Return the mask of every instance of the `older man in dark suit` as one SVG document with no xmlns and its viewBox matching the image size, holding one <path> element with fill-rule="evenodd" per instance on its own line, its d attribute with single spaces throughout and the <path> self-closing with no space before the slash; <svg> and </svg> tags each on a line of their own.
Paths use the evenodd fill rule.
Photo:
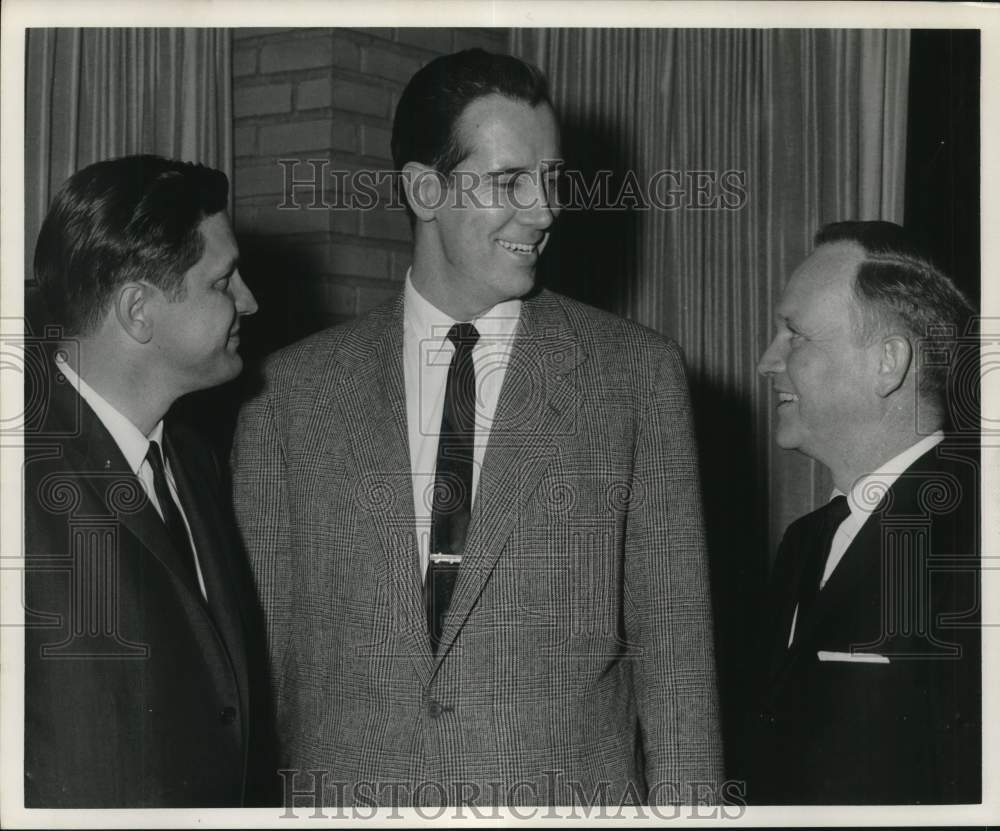
<svg viewBox="0 0 1000 831">
<path fill-rule="evenodd" d="M 927 261 L 901 227 L 883 222 L 843 222 L 821 229 L 814 253 L 794 272 L 777 307 L 777 334 L 760 361 L 760 371 L 771 379 L 778 399 L 776 437 L 779 446 L 800 451 L 829 467 L 836 491 L 828 504 L 789 526 L 779 550 L 765 612 L 760 691 L 749 731 L 748 798 L 751 803 L 894 804 L 979 802 L 981 784 L 980 650 L 978 577 L 979 459 L 976 436 L 947 431 L 950 392 L 962 397 L 959 408 L 973 399 L 977 362 L 966 362 L 972 373 L 958 372 L 952 360 L 971 314 L 970 306 L 947 277 Z"/>
<path fill-rule="evenodd" d="M 546 804 L 690 801 L 713 797 L 721 776 L 711 619 L 696 462 L 686 382 L 677 346 L 640 326 L 535 287 L 535 268 L 559 208 L 551 200 L 560 158 L 559 131 L 540 72 L 516 59 L 475 50 L 435 59 L 415 75 L 399 100 L 391 143 L 414 221 L 414 261 L 401 295 L 357 321 L 322 332 L 271 357 L 262 391 L 242 412 L 234 452 L 235 505 L 262 599 L 267 623 L 287 798 L 302 792 L 329 802 Z"/>
<path fill-rule="evenodd" d="M 25 520 L 26 524 L 25 803 L 33 808 L 238 806 L 244 802 L 251 716 L 248 648 L 254 624 L 252 587 L 212 453 L 196 436 L 166 418 L 171 405 L 183 394 L 232 380 L 242 368 L 238 348 L 240 320 L 256 310 L 256 301 L 240 277 L 236 244 L 225 213 L 229 182 L 219 170 L 140 155 L 96 163 L 71 176 L 57 196 L 42 227 L 36 249 L 35 274 L 55 326 L 35 345 L 41 359 L 26 381 Z"/>
</svg>

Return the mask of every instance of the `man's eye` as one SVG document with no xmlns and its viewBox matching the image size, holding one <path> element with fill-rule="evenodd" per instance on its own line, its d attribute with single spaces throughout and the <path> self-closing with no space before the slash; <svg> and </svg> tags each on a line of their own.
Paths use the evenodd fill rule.
<svg viewBox="0 0 1000 831">
<path fill-rule="evenodd" d="M 215 286 L 218 290 L 223 291 L 228 290 L 230 279 L 228 276 L 216 281 Z"/>
<path fill-rule="evenodd" d="M 505 189 L 509 191 L 513 191 L 521 187 L 526 187 L 531 185 L 537 183 L 537 179 L 527 172 L 520 172 L 514 174 L 497 177 L 494 181 L 496 187 Z"/>
</svg>

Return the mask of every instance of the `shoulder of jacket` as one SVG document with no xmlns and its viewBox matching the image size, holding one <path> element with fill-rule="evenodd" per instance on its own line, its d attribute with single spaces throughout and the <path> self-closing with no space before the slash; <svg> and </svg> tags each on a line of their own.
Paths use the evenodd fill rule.
<svg viewBox="0 0 1000 831">
<path fill-rule="evenodd" d="M 609 311 L 592 306 L 549 290 L 542 290 L 534 301 L 560 310 L 573 330 L 578 333 L 582 341 L 616 343 L 620 349 L 634 348 L 662 354 L 667 353 L 683 357 L 679 345 L 672 339 L 638 322 Z"/>
</svg>

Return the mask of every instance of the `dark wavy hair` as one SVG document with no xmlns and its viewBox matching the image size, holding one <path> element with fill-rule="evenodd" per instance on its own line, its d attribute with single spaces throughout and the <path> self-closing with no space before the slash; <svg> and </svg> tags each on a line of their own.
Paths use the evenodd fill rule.
<svg viewBox="0 0 1000 831">
<path fill-rule="evenodd" d="M 116 288 L 132 280 L 145 280 L 176 298 L 184 296 L 183 274 L 203 255 L 204 241 L 198 227 L 203 219 L 226 209 L 229 184 L 225 173 L 208 167 L 144 154 L 97 162 L 75 173 L 59 190 L 43 223 L 35 249 L 34 275 L 52 321 L 62 327 L 65 336 L 88 334 L 96 329 Z"/>
<path fill-rule="evenodd" d="M 891 328 L 900 329 L 915 342 L 920 341 L 925 354 L 933 354 L 949 359 L 921 362 L 918 392 L 927 399 L 943 404 L 946 394 L 948 373 L 956 337 L 963 336 L 975 310 L 952 280 L 933 264 L 910 233 L 895 223 L 880 221 L 846 221 L 825 225 L 815 236 L 815 245 L 839 242 L 854 242 L 863 249 L 865 256 L 855 278 L 854 293 L 858 314 L 855 323 L 856 336 L 864 343 Z"/>
</svg>

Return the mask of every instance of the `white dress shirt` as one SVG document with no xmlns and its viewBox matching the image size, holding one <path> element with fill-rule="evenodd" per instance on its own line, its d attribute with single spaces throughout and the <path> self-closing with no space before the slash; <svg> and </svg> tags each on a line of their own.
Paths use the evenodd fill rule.
<svg viewBox="0 0 1000 831">
<path fill-rule="evenodd" d="M 408 272 L 404 292 L 404 376 L 413 496 L 421 575 L 426 573 L 429 557 L 429 545 L 436 463 L 448 371 L 455 348 L 446 336 L 456 321 L 430 303 L 416 289 Z M 498 304 L 471 322 L 479 332 L 480 337 L 472 352 L 476 376 L 476 420 L 472 477 L 472 496 L 475 501 L 481 469 L 521 310 L 521 300 L 515 299 Z"/>
<path fill-rule="evenodd" d="M 136 426 L 83 380 L 61 357 L 57 355 L 56 363 L 59 370 L 94 412 L 116 443 L 133 473 L 137 476 L 153 506 L 162 519 L 163 512 L 156 494 L 152 469 L 147 459 L 150 442 L 155 441 L 159 444 L 163 453 L 165 472 L 168 488 L 183 521 L 194 556 L 196 573 L 203 598 L 208 599 L 195 543 L 186 514 L 179 498 L 173 473 L 163 446 L 163 423 L 162 418 L 145 437 Z"/>
<path fill-rule="evenodd" d="M 835 487 L 829 499 L 842 495 L 846 495 L 850 513 L 836 529 L 819 586 L 822 591 L 856 536 L 891 486 L 915 461 L 942 441 L 944 437 L 943 432 L 938 430 L 922 439 L 885 463 L 873 472 L 859 477 L 852 486 L 848 496 Z M 798 608 L 795 607 L 788 644 L 794 639 Z"/>
<path fill-rule="evenodd" d="M 855 537 L 891 486 L 915 461 L 942 441 L 944 437 L 943 432 L 939 430 L 922 439 L 887 462 L 870 474 L 858 478 L 852 487 L 847 499 L 851 514 L 839 525 L 833 539 L 820 584 L 821 589 L 825 586 Z M 831 499 L 844 493 L 835 488 L 831 494 Z"/>
</svg>

